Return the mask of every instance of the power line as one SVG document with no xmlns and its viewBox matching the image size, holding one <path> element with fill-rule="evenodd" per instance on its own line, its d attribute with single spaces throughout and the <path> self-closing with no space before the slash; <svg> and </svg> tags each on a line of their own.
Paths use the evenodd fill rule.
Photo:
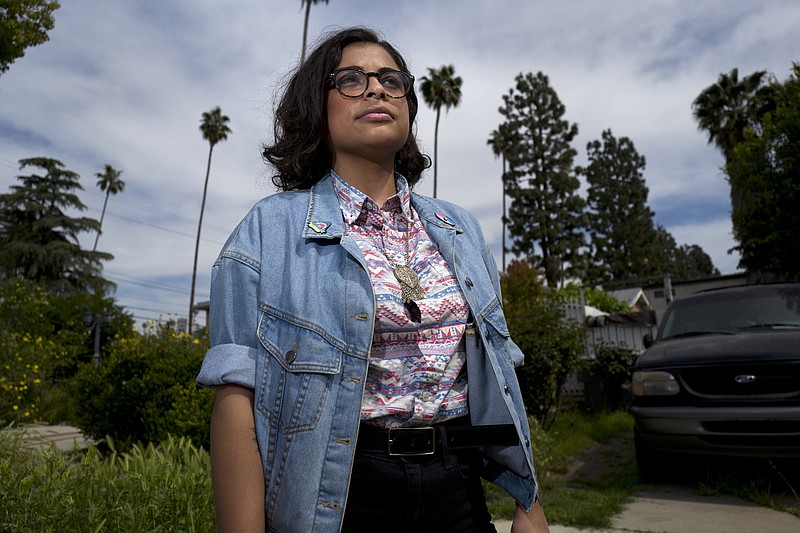
<svg viewBox="0 0 800 533">
<path fill-rule="evenodd" d="M 118 215 L 110 212 L 106 212 L 106 216 L 117 218 L 130 222 L 146 226 L 163 231 L 190 238 L 196 239 L 196 235 L 190 234 L 176 230 L 145 222 L 121 215 Z M 201 241 L 222 246 L 224 242 L 208 239 L 201 237 Z"/>
<path fill-rule="evenodd" d="M 174 212 L 164 210 L 145 203 L 135 201 L 128 198 L 123 198 L 118 195 L 114 197 L 114 204 L 120 204 L 127 205 L 136 209 L 148 211 L 152 213 L 164 215 L 189 224 L 196 224 L 197 220 L 188 218 Z M 232 229 L 224 228 L 212 225 L 204 225 L 204 228 L 210 229 L 228 235 Z M 104 198 L 105 194 L 99 190 L 93 188 L 91 189 L 86 189 L 86 192 Z M 89 208 L 93 211 L 100 211 L 99 209 Z M 112 213 L 107 211 L 107 215 Z"/>
<path fill-rule="evenodd" d="M 167 314 L 171 316 L 174 316 L 186 318 L 188 316 L 186 313 L 174 312 L 169 312 L 159 309 L 149 308 L 145 307 L 131 306 L 123 306 L 127 309 L 138 311 L 146 311 L 153 312 L 161 314 Z"/>
<path fill-rule="evenodd" d="M 113 277 L 126 278 L 128 279 L 119 279 L 124 283 L 128 283 L 166 291 L 187 295 L 191 292 L 187 289 L 179 289 L 174 286 L 161 283 L 144 278 L 134 276 L 110 270 L 106 270 L 104 271 L 112 276 L 111 280 L 114 281 Z"/>
<path fill-rule="evenodd" d="M 143 281 L 127 280 L 123 279 L 119 280 L 115 280 L 113 277 L 109 280 L 116 283 L 118 282 L 140 286 L 152 289 L 170 292 L 184 295 L 188 295 L 190 291 L 166 286 L 160 286 L 154 283 Z"/>
</svg>

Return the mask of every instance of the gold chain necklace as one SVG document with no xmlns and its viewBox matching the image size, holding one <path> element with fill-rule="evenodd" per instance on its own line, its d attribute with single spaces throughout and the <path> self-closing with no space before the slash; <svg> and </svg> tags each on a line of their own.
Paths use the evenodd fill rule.
<svg viewBox="0 0 800 533">
<path fill-rule="evenodd" d="M 393 268 L 393 273 L 395 277 L 400 284 L 401 292 L 401 298 L 404 304 L 425 298 L 425 293 L 420 283 L 419 276 L 410 266 L 410 258 L 409 237 L 411 226 L 409 224 L 404 232 L 405 255 L 405 264 L 396 263 L 390 259 L 383 243 L 383 234 L 381 234 L 381 243 L 375 240 L 367 227 L 367 236 L 372 241 L 385 257 L 387 261 Z"/>
</svg>

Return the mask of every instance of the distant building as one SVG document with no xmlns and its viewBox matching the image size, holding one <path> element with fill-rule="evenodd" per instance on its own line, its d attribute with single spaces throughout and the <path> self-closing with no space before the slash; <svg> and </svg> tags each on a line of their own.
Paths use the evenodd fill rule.
<svg viewBox="0 0 800 533">
<path fill-rule="evenodd" d="M 610 295 L 619 300 L 625 303 L 630 307 L 632 311 L 637 312 L 648 311 L 652 309 L 650 301 L 642 289 L 637 287 L 638 288 L 630 288 L 606 291 Z"/>
</svg>

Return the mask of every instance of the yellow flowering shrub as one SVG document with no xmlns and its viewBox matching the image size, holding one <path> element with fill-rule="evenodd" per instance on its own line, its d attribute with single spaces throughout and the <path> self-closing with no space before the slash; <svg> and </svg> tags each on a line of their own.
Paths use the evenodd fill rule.
<svg viewBox="0 0 800 533">
<path fill-rule="evenodd" d="M 49 383 L 49 376 L 46 369 L 52 368 L 53 362 L 57 361 L 63 354 L 62 350 L 50 339 L 40 336 L 34 337 L 30 335 L 7 332 L 0 335 L 0 424 L 4 425 L 13 422 L 33 422 L 37 420 L 39 402 L 42 393 Z"/>
<path fill-rule="evenodd" d="M 194 383 L 207 348 L 207 341 L 181 333 L 164 326 L 152 326 L 143 334 L 112 340 L 99 367 L 85 365 L 75 378 L 80 412 L 80 424 L 86 433 L 98 439 L 110 436 L 118 446 L 124 449 L 135 443 L 161 442 L 170 435 L 189 437 L 196 445 L 208 445 L 210 416 L 214 395 L 213 391 L 198 388 Z"/>
<path fill-rule="evenodd" d="M 93 326 L 90 319 L 102 311 L 101 345 L 117 332 L 127 332 L 133 320 L 104 295 L 76 292 L 53 294 L 36 282 L 22 279 L 0 279 L 0 423 L 45 421 L 52 422 L 73 422 L 74 398 L 69 389 L 69 382 L 82 364 L 91 361 L 93 348 Z"/>
</svg>

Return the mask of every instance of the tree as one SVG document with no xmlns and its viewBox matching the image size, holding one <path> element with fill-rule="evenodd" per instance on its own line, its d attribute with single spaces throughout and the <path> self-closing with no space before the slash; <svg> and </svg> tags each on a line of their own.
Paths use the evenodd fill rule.
<svg viewBox="0 0 800 533">
<path fill-rule="evenodd" d="M 708 142 L 716 145 L 724 155 L 727 165 L 734 161 L 734 148 L 745 139 L 745 129 L 759 125 L 762 116 L 774 107 L 774 94 L 770 86 L 766 85 L 766 71 L 758 71 L 744 78 L 740 81 L 738 77 L 738 69 L 734 67 L 729 74 L 720 74 L 717 82 L 703 90 L 692 103 L 693 115 L 699 129 L 707 131 Z"/>
<path fill-rule="evenodd" d="M 451 107 L 456 107 L 460 104 L 461 96 L 462 77 L 455 76 L 455 70 L 453 65 L 443 65 L 440 69 L 428 68 L 429 76 L 422 77 L 421 92 L 425 101 L 436 113 L 434 144 L 434 168 L 433 197 L 437 197 L 438 143 L 438 133 L 440 118 L 440 112 L 443 105 L 448 112 Z"/>
<path fill-rule="evenodd" d="M 589 285 L 599 285 L 609 281 L 638 279 L 653 272 L 647 258 L 653 255 L 654 237 L 653 213 L 647 205 L 648 191 L 643 175 L 646 158 L 638 153 L 632 141 L 628 137 L 615 138 L 609 129 L 602 132 L 602 141 L 596 140 L 587 143 L 588 166 L 579 170 L 588 181 L 587 206 L 587 228 L 591 238 L 591 259 L 587 274 Z"/>
<path fill-rule="evenodd" d="M 506 245 L 507 225 L 507 209 L 506 202 L 508 194 L 506 187 L 506 164 L 509 156 L 516 147 L 517 140 L 514 134 L 510 129 L 507 124 L 502 124 L 490 134 L 490 138 L 487 142 L 492 148 L 494 154 L 501 157 L 502 165 L 502 174 L 501 179 L 503 183 L 502 214 L 502 271 L 506 271 L 506 253 L 507 249 Z"/>
<path fill-rule="evenodd" d="M 96 251 L 100 235 L 102 232 L 102 227 L 109 197 L 111 194 L 116 195 L 124 190 L 125 184 L 120 178 L 122 171 L 115 169 L 110 165 L 106 164 L 103 172 L 94 174 L 98 178 L 97 185 L 105 194 L 104 204 L 102 210 L 95 241 L 93 251 Z"/>
<path fill-rule="evenodd" d="M 26 48 L 43 44 L 49 39 L 47 32 L 54 28 L 53 12 L 61 6 L 57 1 L 37 0 L 4 0 L 0 5 L 0 74 L 6 72 L 14 61 L 24 56 Z"/>
<path fill-rule="evenodd" d="M 767 275 L 779 279 L 800 280 L 800 243 L 797 238 L 800 227 L 800 137 L 800 63 L 794 63 L 792 74 L 779 89 L 776 109 L 764 117 L 760 125 L 760 132 L 755 128 L 748 128 L 744 140 L 733 151 L 738 165 L 727 165 L 726 170 L 731 186 L 741 191 L 741 205 L 732 215 L 734 237 L 738 244 L 735 248 L 741 253 L 740 265 L 749 273 L 759 276 Z"/>
<path fill-rule="evenodd" d="M 528 261 L 512 261 L 507 271 L 501 277 L 504 310 L 510 334 L 525 356 L 525 363 L 516 370 L 527 412 L 546 425 L 555 420 L 561 390 L 569 375 L 577 369 L 580 363 L 580 356 L 586 351 L 583 343 L 586 333 L 585 327 L 575 321 L 567 320 L 559 303 L 542 284 L 539 273 Z"/>
<path fill-rule="evenodd" d="M 305 5 L 305 12 L 304 23 L 303 38 L 301 56 L 301 63 L 304 62 L 306 52 L 307 44 L 307 39 L 308 25 L 310 14 L 310 9 L 312 4 L 318 4 L 324 1 L 325 4 L 328 4 L 330 0 L 301 0 L 301 6 Z"/>
<path fill-rule="evenodd" d="M 209 148 L 208 159 L 199 219 L 194 257 L 191 287 L 188 326 L 190 334 L 191 333 L 194 310 L 194 301 L 197 265 L 202 224 L 207 192 L 213 149 L 216 144 L 226 140 L 231 131 L 227 124 L 229 121 L 229 117 L 222 114 L 219 105 L 208 112 L 204 112 L 202 116 L 200 128 L 203 138 L 209 142 Z"/>
<path fill-rule="evenodd" d="M 714 266 L 711 257 L 697 244 L 689 245 L 685 244 L 678 247 L 675 254 L 675 261 L 671 273 L 673 279 L 682 280 L 690 280 L 711 277 L 720 275 L 719 270 Z"/>
<path fill-rule="evenodd" d="M 745 139 L 746 128 L 758 128 L 762 117 L 774 107 L 775 103 L 774 87 L 766 82 L 766 71 L 758 71 L 739 80 L 738 69 L 734 67 L 729 74 L 721 73 L 717 82 L 703 90 L 692 103 L 693 115 L 699 129 L 706 131 L 708 135 L 708 142 L 715 144 L 724 156 L 726 167 L 735 165 L 735 147 Z M 733 212 L 737 210 L 741 197 L 734 184 L 731 184 L 731 198 Z"/>
<path fill-rule="evenodd" d="M 45 171 L 44 175 L 35 173 L 17 178 L 22 185 L 12 185 L 9 193 L 0 195 L 0 246 L 4 252 L 0 255 L 0 278 L 7 279 L 18 277 L 45 283 L 50 290 L 61 293 L 71 290 L 105 290 L 113 285 L 101 277 L 102 261 L 113 259 L 110 254 L 84 250 L 80 246 L 79 235 L 84 232 L 95 232 L 100 228 L 97 220 L 85 217 L 72 217 L 67 214 L 67 210 L 85 211 L 86 207 L 74 191 L 82 190 L 77 173 L 65 169 L 61 161 L 40 157 L 20 160 L 20 169 L 31 168 Z"/>
<path fill-rule="evenodd" d="M 504 117 L 508 128 L 518 139 L 517 148 L 510 153 L 509 162 L 510 171 L 506 175 L 506 185 L 512 200 L 509 212 L 509 232 L 513 238 L 512 252 L 527 258 L 544 273 L 548 286 L 555 287 L 566 276 L 575 274 L 580 270 L 581 248 L 584 244 L 582 229 L 585 202 L 577 193 L 580 184 L 575 174 L 573 163 L 576 152 L 570 144 L 579 131 L 577 125 L 562 118 L 566 109 L 550 86 L 547 76 L 539 72 L 535 77 L 532 73 L 516 76 L 516 86 L 503 96 L 504 104 L 499 110 Z"/>
</svg>

